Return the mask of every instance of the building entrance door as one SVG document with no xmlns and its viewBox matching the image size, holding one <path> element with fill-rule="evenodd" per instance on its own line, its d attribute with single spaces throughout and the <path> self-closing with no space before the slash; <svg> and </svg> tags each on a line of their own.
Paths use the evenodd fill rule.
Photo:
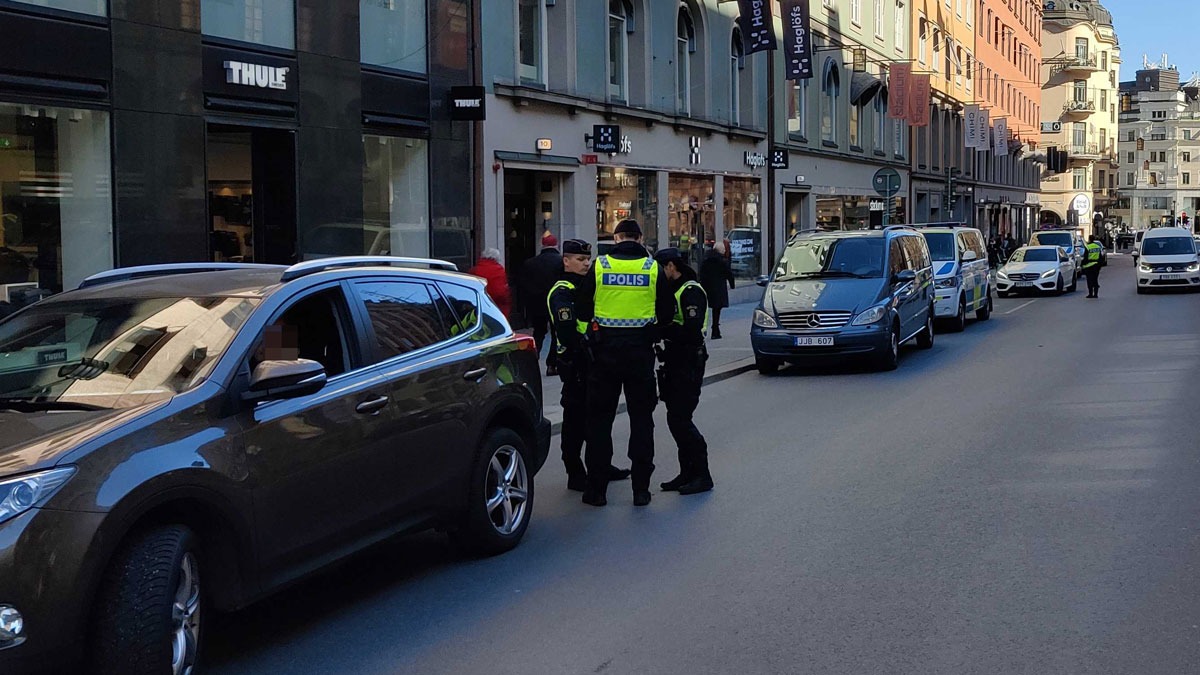
<svg viewBox="0 0 1200 675">
<path fill-rule="evenodd" d="M 207 129 L 206 156 L 208 206 L 210 225 L 210 258 L 215 261 L 251 262 L 289 264 L 297 261 L 296 185 L 294 132 L 287 130 L 214 124 L 209 124 Z"/>
</svg>

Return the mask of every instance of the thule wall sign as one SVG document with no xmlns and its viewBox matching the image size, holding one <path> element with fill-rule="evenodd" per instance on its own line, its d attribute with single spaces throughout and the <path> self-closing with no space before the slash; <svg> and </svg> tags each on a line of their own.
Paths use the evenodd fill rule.
<svg viewBox="0 0 1200 675">
<path fill-rule="evenodd" d="M 290 67 L 277 67 L 236 61 L 228 60 L 223 63 L 226 74 L 226 83 L 267 89 L 288 90 L 288 75 L 290 71 Z"/>
<path fill-rule="evenodd" d="M 450 88 L 449 97 L 450 119 L 458 121 L 481 121 L 486 119 L 486 92 L 482 86 L 455 86 Z"/>
</svg>

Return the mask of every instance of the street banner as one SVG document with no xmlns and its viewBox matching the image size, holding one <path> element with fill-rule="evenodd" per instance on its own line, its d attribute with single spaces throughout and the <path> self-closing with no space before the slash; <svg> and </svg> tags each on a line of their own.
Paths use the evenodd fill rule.
<svg viewBox="0 0 1200 675">
<path fill-rule="evenodd" d="M 979 125 L 980 115 L 980 109 L 978 105 L 972 104 L 965 106 L 964 114 L 964 122 L 965 132 L 964 147 L 970 149 L 975 149 L 979 146 L 980 129 Z"/>
<path fill-rule="evenodd" d="M 889 69 L 888 94 L 888 118 L 903 120 L 908 118 L 908 96 L 911 83 L 912 64 L 908 63 L 892 63 Z"/>
<path fill-rule="evenodd" d="M 929 74 L 919 74 L 912 77 L 908 99 L 908 122 L 910 126 L 917 127 L 927 126 L 929 122 L 929 108 L 931 97 L 931 83 Z"/>
<path fill-rule="evenodd" d="M 797 81 L 803 79 L 809 79 L 814 76 L 813 69 L 811 33 L 811 20 L 808 0 L 783 0 L 781 12 L 784 26 L 785 62 L 785 79 Z"/>
<path fill-rule="evenodd" d="M 991 148 L 990 123 L 990 112 L 987 110 L 981 110 L 979 114 L 979 135 L 977 149 L 985 151 Z"/>
<path fill-rule="evenodd" d="M 774 50 L 778 48 L 773 28 L 773 18 L 771 14 L 771 2 L 767 0 L 738 0 L 740 14 L 739 21 L 743 36 L 745 51 L 747 55 L 762 51 Z"/>
<path fill-rule="evenodd" d="M 1007 122 L 1006 118 L 1000 118 L 996 120 L 995 126 L 994 153 L 998 156 L 1006 155 L 1008 152 L 1008 135 Z"/>
</svg>

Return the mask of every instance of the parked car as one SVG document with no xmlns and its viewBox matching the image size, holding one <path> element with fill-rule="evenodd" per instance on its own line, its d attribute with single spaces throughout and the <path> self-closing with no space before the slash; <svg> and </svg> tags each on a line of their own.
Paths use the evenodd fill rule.
<svg viewBox="0 0 1200 675">
<path fill-rule="evenodd" d="M 1006 264 L 997 271 L 996 280 L 997 292 L 1000 297 L 1006 297 L 1012 293 L 1024 291 L 1037 291 L 1061 293 L 1075 291 L 1077 287 L 1078 273 L 1073 260 L 1061 246 L 1043 245 L 1022 247 L 1017 250 Z"/>
<path fill-rule="evenodd" d="M 446 529 L 466 550 L 491 555 L 516 547 L 532 519 L 535 475 L 547 457 L 551 429 L 544 418 L 536 346 L 531 338 L 514 333 L 477 280 L 440 261 L 356 257 L 323 259 L 288 267 L 226 264 L 172 265 L 117 270 L 87 279 L 79 289 L 48 298 L 0 321 L 0 595 L 0 673 L 17 673 L 35 667 L 56 672 L 124 673 L 190 672 L 215 611 L 233 610 L 387 537 L 432 527 Z"/>
<path fill-rule="evenodd" d="M 1076 276 L 1080 273 L 1083 261 L 1084 253 L 1083 239 L 1073 230 L 1059 229 L 1061 230 L 1044 230 L 1035 232 L 1028 243 L 1029 247 L 1044 246 L 1057 246 L 1063 248 L 1072 261 Z"/>
<path fill-rule="evenodd" d="M 1142 252 L 1136 268 L 1137 292 L 1141 294 L 1153 288 L 1193 288 L 1200 287 L 1200 260 L 1197 255 L 1197 246 L 1190 230 L 1185 228 L 1163 227 L 1147 231 L 1140 246 Z"/>
<path fill-rule="evenodd" d="M 1140 255 L 1141 243 L 1143 240 L 1145 235 L 1148 230 L 1139 230 L 1134 235 L 1134 242 L 1131 254 L 1136 265 Z"/>
<path fill-rule="evenodd" d="M 988 258 L 983 236 L 978 230 L 962 225 L 925 227 L 920 230 L 928 245 L 933 262 L 936 289 L 935 316 L 940 319 L 948 319 L 951 330 L 960 331 L 964 330 L 968 312 L 973 312 L 978 320 L 984 321 L 990 318 L 992 307 Z"/>
<path fill-rule="evenodd" d="M 914 228 L 898 226 L 879 230 L 802 233 L 790 239 L 772 275 L 758 280 L 766 289 L 762 300 L 754 313 L 751 340 L 759 373 L 772 374 L 785 362 L 805 364 L 832 359 L 868 359 L 884 371 L 897 368 L 900 345 L 914 338 L 922 349 L 934 346 L 934 291 L 932 261 L 924 238 Z"/>
</svg>

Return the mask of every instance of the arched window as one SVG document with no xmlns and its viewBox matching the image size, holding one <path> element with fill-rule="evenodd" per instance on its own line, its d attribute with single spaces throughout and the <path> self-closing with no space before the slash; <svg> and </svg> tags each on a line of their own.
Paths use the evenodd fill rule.
<svg viewBox="0 0 1200 675">
<path fill-rule="evenodd" d="M 741 107 L 742 89 L 741 85 L 742 73 L 745 67 L 744 45 L 740 29 L 734 28 L 731 41 L 729 74 L 730 82 L 730 120 L 733 125 L 738 126 L 742 124 L 741 113 Z"/>
<path fill-rule="evenodd" d="M 837 129 L 837 111 L 840 94 L 840 69 L 835 60 L 827 57 L 823 71 L 821 88 L 821 135 L 822 141 L 836 144 L 838 140 Z"/>
<path fill-rule="evenodd" d="M 881 89 L 873 99 L 874 131 L 872 142 L 872 149 L 880 154 L 885 151 L 885 138 L 887 134 L 887 93 L 886 89 Z"/>
<path fill-rule="evenodd" d="M 633 28 L 633 9 L 628 0 L 609 0 L 608 63 L 608 94 L 611 99 L 626 101 L 630 100 L 629 91 L 629 34 Z"/>
<path fill-rule="evenodd" d="M 676 110 L 679 115 L 690 115 L 692 110 L 691 95 L 692 58 L 696 51 L 696 35 L 695 24 L 690 9 L 685 5 L 680 5 L 677 22 L 676 59 Z"/>
</svg>

